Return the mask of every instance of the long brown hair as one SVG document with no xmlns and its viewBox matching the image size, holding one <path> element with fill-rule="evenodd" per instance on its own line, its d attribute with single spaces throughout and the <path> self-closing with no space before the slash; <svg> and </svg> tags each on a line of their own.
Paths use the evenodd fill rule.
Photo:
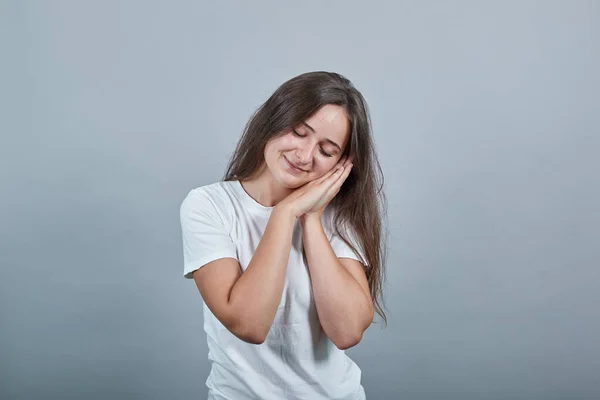
<svg viewBox="0 0 600 400">
<path fill-rule="evenodd" d="M 383 219 L 387 211 L 387 203 L 383 189 L 383 174 L 374 148 L 369 111 L 365 99 L 349 80 L 340 74 L 329 72 L 317 71 L 302 74 L 285 82 L 257 109 L 248 122 L 234 152 L 231 157 L 223 181 L 241 180 L 251 177 L 256 170 L 263 166 L 265 148 L 268 141 L 286 133 L 310 117 L 324 105 L 331 104 L 343 107 L 350 123 L 350 138 L 344 154 L 353 156 L 353 167 L 350 174 L 332 201 L 336 211 L 333 221 L 336 233 L 349 245 L 356 250 L 344 233 L 343 226 L 350 226 L 357 239 L 365 257 L 367 266 L 365 270 L 375 310 L 387 324 L 387 318 L 384 310 L 382 285 L 385 279 L 385 263 L 387 256 L 387 233 L 384 228 Z"/>
</svg>

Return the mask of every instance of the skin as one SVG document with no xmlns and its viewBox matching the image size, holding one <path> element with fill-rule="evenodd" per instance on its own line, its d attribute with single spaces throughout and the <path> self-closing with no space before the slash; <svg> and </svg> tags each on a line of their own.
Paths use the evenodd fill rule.
<svg viewBox="0 0 600 400">
<path fill-rule="evenodd" d="M 346 349 L 357 344 L 373 319 L 373 305 L 363 264 L 355 260 L 336 257 L 321 224 L 321 216 L 325 208 L 338 192 L 352 169 L 351 159 L 342 156 L 349 137 L 349 124 L 344 110 L 340 106 L 326 105 L 299 126 L 270 141 L 265 148 L 265 163 L 251 179 L 243 181 L 242 185 L 248 194 L 264 206 L 274 207 L 262 237 L 249 264 L 243 274 L 237 260 L 230 258 L 216 260 L 195 271 L 193 275 L 198 288 L 209 309 L 231 332 L 244 341 L 256 344 L 264 342 L 273 321 L 281 298 L 290 251 L 294 223 L 299 220 L 302 230 L 304 247 L 319 319 L 324 331 L 338 348 Z M 291 170 L 286 159 L 300 167 L 302 171 Z M 337 142 L 338 148 L 329 141 Z"/>
<path fill-rule="evenodd" d="M 342 156 L 349 140 L 349 123 L 344 108 L 334 105 L 326 105 L 299 126 L 268 143 L 265 150 L 265 164 L 255 179 L 243 184 L 249 194 L 264 205 L 289 209 L 294 216 L 300 219 L 303 235 L 303 241 L 320 321 L 326 333 L 341 348 L 348 348 L 359 342 L 373 319 L 373 306 L 363 265 L 354 259 L 337 258 L 328 241 L 321 223 L 321 216 L 325 208 L 338 192 L 352 168 L 351 159 Z M 286 159 L 302 169 L 302 173 L 290 173 Z"/>
<path fill-rule="evenodd" d="M 252 178 L 241 182 L 245 189 L 255 200 L 268 207 L 274 206 L 289 195 L 296 189 L 310 182 L 322 177 L 329 172 L 341 161 L 341 157 L 349 139 L 349 124 L 344 108 L 334 105 L 325 105 L 302 124 L 287 132 L 282 136 L 272 139 L 265 148 L 265 162 Z M 286 159 L 295 164 L 305 171 L 298 174 L 289 173 Z M 327 140 L 337 143 L 342 148 L 339 149 Z"/>
</svg>

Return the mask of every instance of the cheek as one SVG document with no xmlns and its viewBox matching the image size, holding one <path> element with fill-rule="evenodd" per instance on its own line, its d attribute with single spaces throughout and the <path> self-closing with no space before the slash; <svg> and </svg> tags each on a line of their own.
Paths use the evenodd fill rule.
<svg viewBox="0 0 600 400">
<path fill-rule="evenodd" d="M 338 163 L 335 159 L 331 161 L 329 160 L 324 160 L 320 162 L 314 171 L 316 175 L 315 179 L 317 179 L 332 170 L 332 168 Z"/>
<path fill-rule="evenodd" d="M 265 158 L 269 157 L 270 158 L 276 157 L 277 155 L 280 151 L 282 146 L 279 140 L 274 140 L 266 144 L 265 151 Z"/>
<path fill-rule="evenodd" d="M 277 157 L 279 153 L 287 151 L 294 146 L 291 140 L 287 137 L 289 136 L 284 136 L 279 138 L 273 139 L 269 142 L 267 144 L 265 148 L 265 154 L 269 154 L 273 157 Z"/>
<path fill-rule="evenodd" d="M 334 157 L 328 158 L 324 161 L 323 162 L 324 168 L 328 171 L 329 171 L 335 167 L 338 163 L 339 162 L 339 158 L 335 156 Z"/>
</svg>

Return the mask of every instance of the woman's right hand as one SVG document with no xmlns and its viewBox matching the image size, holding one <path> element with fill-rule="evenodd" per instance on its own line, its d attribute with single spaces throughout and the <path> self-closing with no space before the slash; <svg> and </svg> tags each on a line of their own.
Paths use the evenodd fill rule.
<svg viewBox="0 0 600 400">
<path fill-rule="evenodd" d="M 347 157 L 343 157 L 336 166 L 320 178 L 311 181 L 295 190 L 279 203 L 276 207 L 283 208 L 289 208 L 295 217 L 298 218 L 313 209 L 338 181 L 342 176 L 344 171 L 343 167 Z"/>
</svg>

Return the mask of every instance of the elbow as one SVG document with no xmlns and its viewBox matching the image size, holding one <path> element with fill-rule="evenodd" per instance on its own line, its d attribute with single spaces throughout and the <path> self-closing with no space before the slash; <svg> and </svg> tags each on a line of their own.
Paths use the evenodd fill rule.
<svg viewBox="0 0 600 400">
<path fill-rule="evenodd" d="M 358 344 L 362 339 L 363 335 L 361 331 L 360 333 L 353 334 L 347 334 L 342 337 L 338 338 L 334 341 L 332 340 L 338 349 L 342 350 L 346 350 L 351 348 Z"/>
<path fill-rule="evenodd" d="M 247 312 L 239 312 L 244 309 L 240 307 L 234 308 L 232 305 L 231 312 L 221 322 L 231 333 L 239 339 L 247 343 L 259 345 L 264 343 L 272 325 L 267 321 L 253 316 Z"/>
<path fill-rule="evenodd" d="M 252 344 L 259 345 L 265 342 L 268 332 L 263 329 L 260 329 L 260 327 L 249 325 L 236 324 L 228 328 L 230 332 L 243 341 Z"/>
<path fill-rule="evenodd" d="M 363 337 L 364 332 L 370 325 L 373 319 L 373 311 L 371 311 L 371 316 L 369 321 L 365 321 L 362 326 L 358 326 L 354 329 L 349 331 L 343 332 L 335 336 L 335 341 L 333 338 L 331 339 L 338 349 L 342 350 L 346 350 L 357 345 L 361 341 Z"/>
<path fill-rule="evenodd" d="M 256 332 L 245 332 L 243 333 L 233 333 L 241 340 L 250 344 L 258 345 L 263 344 L 266 339 L 266 335 Z"/>
</svg>

